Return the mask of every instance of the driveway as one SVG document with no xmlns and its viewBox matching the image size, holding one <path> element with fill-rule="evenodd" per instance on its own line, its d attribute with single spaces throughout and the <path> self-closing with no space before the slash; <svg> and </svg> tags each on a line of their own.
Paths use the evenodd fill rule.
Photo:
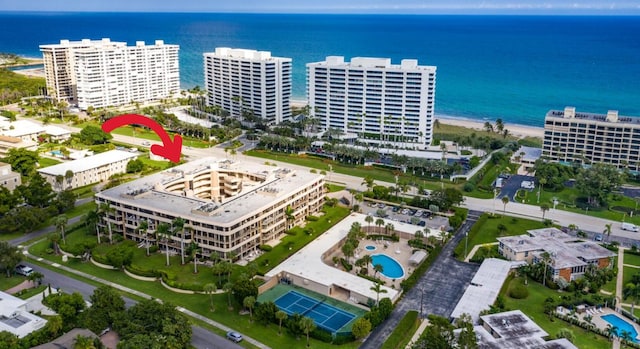
<svg viewBox="0 0 640 349">
<path fill-rule="evenodd" d="M 453 256 L 453 250 L 477 220 L 482 212 L 470 211 L 468 219 L 458 230 L 454 238 L 449 241 L 440 254 L 414 287 L 402 297 L 389 318 L 374 330 L 360 347 L 362 349 L 379 349 L 405 314 L 411 310 L 418 310 L 423 318 L 430 314 L 434 314 L 449 318 L 456 305 L 475 274 L 479 266 L 475 264 L 464 263 L 456 260 Z"/>
<path fill-rule="evenodd" d="M 533 181 L 535 184 L 535 177 L 531 176 L 521 175 L 512 175 L 507 181 L 503 181 L 503 185 L 498 196 L 500 198 L 506 196 L 512 201 L 516 202 L 515 196 L 518 190 L 522 189 L 521 186 L 522 181 Z M 524 189 L 526 190 L 533 191 L 533 189 Z"/>
</svg>

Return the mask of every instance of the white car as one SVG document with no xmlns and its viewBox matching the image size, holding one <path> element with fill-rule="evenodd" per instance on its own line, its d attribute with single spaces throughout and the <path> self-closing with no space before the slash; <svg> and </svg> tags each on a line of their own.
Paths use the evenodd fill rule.
<svg viewBox="0 0 640 349">
<path fill-rule="evenodd" d="M 32 268 L 21 264 L 17 266 L 16 265 L 15 272 L 18 274 L 23 276 L 27 276 L 31 275 L 34 271 Z"/>
</svg>

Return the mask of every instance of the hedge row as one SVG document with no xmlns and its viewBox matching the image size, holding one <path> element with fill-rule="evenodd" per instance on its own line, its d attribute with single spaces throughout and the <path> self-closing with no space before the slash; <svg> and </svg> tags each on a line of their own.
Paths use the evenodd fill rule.
<svg viewBox="0 0 640 349">
<path fill-rule="evenodd" d="M 408 343 L 417 329 L 419 325 L 418 316 L 418 312 L 414 310 L 407 312 L 381 347 L 381 349 L 394 349 L 405 348 Z"/>
<path fill-rule="evenodd" d="M 442 246 L 437 246 L 431 250 L 427 257 L 414 271 L 409 277 L 402 281 L 400 285 L 405 293 L 414 286 L 418 280 L 426 271 L 440 253 L 442 249 Z"/>
</svg>

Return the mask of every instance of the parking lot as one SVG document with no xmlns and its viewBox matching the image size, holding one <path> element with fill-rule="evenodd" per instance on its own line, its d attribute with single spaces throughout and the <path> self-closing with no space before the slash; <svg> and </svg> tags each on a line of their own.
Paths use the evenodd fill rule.
<svg viewBox="0 0 640 349">
<path fill-rule="evenodd" d="M 443 226 L 445 230 L 449 230 L 449 225 L 448 218 L 438 215 L 434 215 L 428 210 L 409 207 L 404 207 L 388 205 L 382 203 L 366 202 L 361 205 L 361 209 L 364 214 L 369 214 L 375 217 L 381 217 L 379 214 L 382 213 L 382 217 L 404 223 L 415 224 L 417 229 L 425 227 L 436 230 L 440 230 Z"/>
<path fill-rule="evenodd" d="M 498 197 L 499 198 L 506 196 L 512 201 L 515 202 L 517 201 L 515 196 L 519 190 L 527 190 L 531 192 L 536 189 L 526 189 L 521 187 L 522 181 L 529 181 L 535 184 L 535 177 L 531 176 L 521 175 L 511 175 L 508 179 L 504 179 Z"/>
</svg>

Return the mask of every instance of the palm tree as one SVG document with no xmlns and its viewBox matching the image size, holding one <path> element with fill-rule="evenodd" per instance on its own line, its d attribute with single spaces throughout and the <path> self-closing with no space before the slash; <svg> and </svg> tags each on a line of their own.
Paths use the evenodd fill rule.
<svg viewBox="0 0 640 349">
<path fill-rule="evenodd" d="M 138 226 L 137 231 L 138 229 L 139 234 L 144 236 L 145 243 L 146 247 L 146 255 L 148 256 L 150 255 L 148 237 L 147 231 L 149 226 L 147 221 L 145 220 L 140 220 Z"/>
<path fill-rule="evenodd" d="M 510 201 L 509 197 L 505 195 L 505 196 L 502 197 L 501 200 L 503 204 L 503 216 L 506 215 L 506 206 Z"/>
<path fill-rule="evenodd" d="M 216 283 L 206 283 L 203 288 L 204 292 L 210 296 L 210 303 L 211 311 L 215 311 L 215 309 L 213 301 L 213 295 L 217 290 L 217 286 L 214 284 Z"/>
<path fill-rule="evenodd" d="M 61 253 L 60 252 L 59 244 L 60 240 L 60 234 L 56 232 L 53 232 L 48 235 L 48 240 L 52 243 L 54 252 L 57 254 Z"/>
<path fill-rule="evenodd" d="M 113 243 L 112 234 L 112 227 L 110 223 L 106 221 L 105 217 L 109 216 L 110 214 L 115 212 L 115 208 L 111 207 L 109 203 L 103 203 L 105 204 L 100 204 L 98 208 L 98 212 L 99 216 L 105 219 L 109 234 L 109 243 L 111 244 Z"/>
<path fill-rule="evenodd" d="M 374 219 L 371 215 L 367 215 L 365 218 L 365 222 L 368 223 L 367 229 L 367 233 L 369 233 L 369 228 L 371 224 L 374 220 Z"/>
<path fill-rule="evenodd" d="M 39 285 L 40 285 L 44 276 L 42 273 L 35 271 L 34 270 L 27 278 L 28 280 L 36 283 Z"/>
<path fill-rule="evenodd" d="M 96 347 L 92 338 L 86 336 L 78 335 L 75 339 L 73 346 L 73 349 L 96 349 Z"/>
<path fill-rule="evenodd" d="M 96 229 L 97 241 L 99 245 L 101 243 L 100 238 L 100 233 L 98 225 L 98 222 L 100 218 L 99 214 L 97 210 L 90 210 L 85 216 L 85 220 L 84 218 L 85 223 L 90 230 L 93 226 Z"/>
<path fill-rule="evenodd" d="M 67 225 L 68 221 L 68 217 L 66 215 L 62 214 L 56 217 L 55 221 L 55 225 L 57 229 L 57 230 L 61 232 L 62 241 L 65 245 L 66 244 L 65 235 L 65 229 Z"/>
<path fill-rule="evenodd" d="M 395 226 L 391 223 L 387 223 L 385 226 L 385 232 L 388 236 L 389 234 L 389 232 L 395 231 Z"/>
<path fill-rule="evenodd" d="M 545 267 L 544 269 L 543 286 L 546 286 L 546 278 L 548 262 L 549 264 L 551 261 L 551 256 L 548 252 L 544 251 L 546 252 L 541 253 L 540 257 L 541 257 L 543 264 L 544 262 Z"/>
<path fill-rule="evenodd" d="M 542 219 L 544 222 L 545 218 L 545 215 L 548 210 L 549 212 L 550 206 L 548 204 L 544 203 L 540 205 L 540 209 L 542 210 Z"/>
<path fill-rule="evenodd" d="M 279 310 L 275 313 L 275 317 L 279 322 L 279 335 L 281 335 L 282 321 L 288 318 L 288 314 L 283 311 Z"/>
<path fill-rule="evenodd" d="M 632 336 L 630 332 L 626 330 L 621 330 L 620 334 L 620 338 L 624 347 L 626 347 L 626 344 L 632 340 Z"/>
<path fill-rule="evenodd" d="M 156 232 L 156 234 L 160 237 L 165 239 L 166 264 L 168 266 L 170 266 L 169 251 L 169 243 L 172 235 L 170 230 L 170 226 L 166 223 L 163 222 L 158 225 Z"/>
<path fill-rule="evenodd" d="M 374 278 L 376 277 L 378 273 L 382 273 L 384 270 L 383 265 L 381 264 L 374 264 Z"/>
<path fill-rule="evenodd" d="M 381 282 L 377 281 L 376 281 L 372 287 L 369 289 L 376 293 L 376 305 L 380 304 L 379 303 L 379 297 L 380 293 L 387 293 L 387 290 L 382 288 Z"/>
<path fill-rule="evenodd" d="M 378 234 L 380 231 L 380 229 L 383 225 L 384 227 L 385 221 L 381 218 L 377 218 L 379 219 L 376 219 L 375 223 L 378 228 Z"/>
<path fill-rule="evenodd" d="M 189 247 L 190 257 L 192 258 L 194 265 L 194 274 L 196 274 L 198 273 L 197 266 L 197 254 L 200 250 L 200 248 L 198 244 L 194 241 L 192 241 Z"/>
<path fill-rule="evenodd" d="M 361 184 L 361 185 L 365 185 L 369 191 L 371 191 L 374 185 L 374 180 L 372 177 L 368 176 L 364 178 L 362 183 Z"/>
<path fill-rule="evenodd" d="M 605 224 L 605 228 L 603 232 L 607 237 L 607 241 L 608 241 L 612 232 L 612 225 L 610 222 L 609 224 Z"/>
<path fill-rule="evenodd" d="M 180 235 L 181 257 L 181 264 L 183 265 L 185 264 L 184 257 L 184 228 L 185 222 L 183 218 L 179 217 L 177 217 L 172 221 L 173 231 L 176 236 L 180 231 Z"/>
<path fill-rule="evenodd" d="M 307 340 L 307 347 L 309 347 L 310 346 L 309 339 L 310 334 L 316 327 L 315 323 L 311 318 L 307 317 L 304 317 L 300 319 L 300 326 L 305 334 L 306 334 Z"/>
<path fill-rule="evenodd" d="M 365 266 L 366 266 L 367 270 L 367 276 L 368 274 L 369 266 L 372 262 L 373 261 L 371 255 L 364 255 L 361 259 Z"/>
<path fill-rule="evenodd" d="M 233 284 L 232 283 L 227 281 L 223 286 L 223 289 L 227 295 L 228 301 L 228 308 L 231 309 L 231 293 L 233 288 Z"/>
<path fill-rule="evenodd" d="M 630 282 L 624 286 L 623 291 L 623 299 L 631 298 L 632 301 L 631 306 L 631 314 L 634 314 L 634 308 L 635 304 L 638 300 L 640 297 L 640 283 L 636 283 Z"/>
<path fill-rule="evenodd" d="M 593 316 L 591 315 L 587 315 L 583 318 L 587 325 L 586 332 L 590 331 L 593 326 Z"/>
<path fill-rule="evenodd" d="M 615 335 L 616 336 L 618 332 L 618 327 L 610 324 L 607 324 L 605 331 L 607 334 L 607 336 L 611 341 Z"/>
<path fill-rule="evenodd" d="M 243 303 L 244 307 L 248 309 L 250 313 L 250 322 L 252 322 L 252 309 L 254 308 L 256 300 L 255 297 L 251 296 L 248 296 L 244 298 Z"/>
</svg>

